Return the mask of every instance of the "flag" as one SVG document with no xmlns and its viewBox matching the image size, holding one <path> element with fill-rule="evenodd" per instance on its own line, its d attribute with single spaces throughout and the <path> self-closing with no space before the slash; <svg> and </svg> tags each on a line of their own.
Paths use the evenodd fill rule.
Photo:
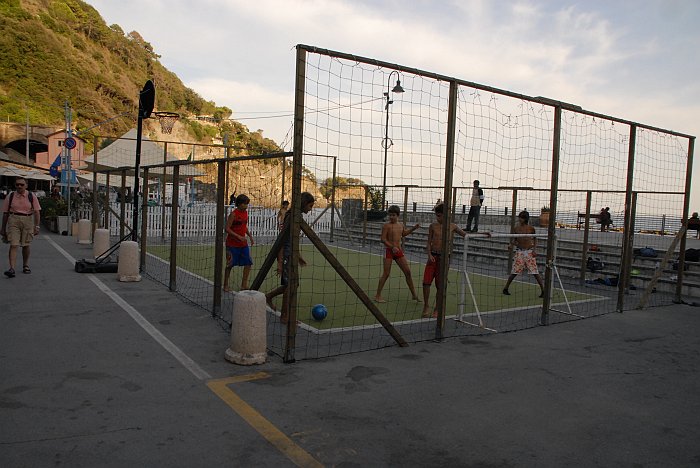
<svg viewBox="0 0 700 468">
<path fill-rule="evenodd" d="M 61 164 L 61 155 L 59 154 L 56 158 L 54 162 L 52 164 L 49 169 L 49 174 L 53 177 L 57 177 L 59 173 L 59 168 Z"/>
</svg>

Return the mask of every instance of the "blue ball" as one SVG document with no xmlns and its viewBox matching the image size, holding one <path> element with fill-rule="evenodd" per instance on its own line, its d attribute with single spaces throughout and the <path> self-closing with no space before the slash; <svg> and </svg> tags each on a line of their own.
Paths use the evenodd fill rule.
<svg viewBox="0 0 700 468">
<path fill-rule="evenodd" d="M 314 320 L 319 321 L 321 321 L 327 317 L 328 313 L 328 311 L 325 305 L 321 304 L 318 304 L 313 306 L 311 310 L 311 314 Z"/>
</svg>

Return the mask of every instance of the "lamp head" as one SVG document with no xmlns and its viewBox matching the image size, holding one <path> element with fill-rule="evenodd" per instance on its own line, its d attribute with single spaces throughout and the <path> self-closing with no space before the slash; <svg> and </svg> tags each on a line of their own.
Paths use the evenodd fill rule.
<svg viewBox="0 0 700 468">
<path fill-rule="evenodd" d="M 392 90 L 392 92 L 397 93 L 401 93 L 405 92 L 400 83 L 400 79 L 397 78 L 397 81 L 395 86 Z"/>
</svg>

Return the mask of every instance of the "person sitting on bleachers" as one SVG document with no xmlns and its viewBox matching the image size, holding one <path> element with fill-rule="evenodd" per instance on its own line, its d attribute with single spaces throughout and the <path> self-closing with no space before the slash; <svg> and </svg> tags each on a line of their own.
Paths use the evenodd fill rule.
<svg viewBox="0 0 700 468">
<path fill-rule="evenodd" d="M 688 219 L 687 224 L 687 230 L 695 230 L 696 232 L 696 237 L 700 238 L 700 218 L 698 214 L 698 212 L 693 212 L 690 218 Z"/>
<path fill-rule="evenodd" d="M 611 216 L 609 207 L 604 207 L 601 211 L 598 216 L 598 221 L 601 226 L 601 231 L 605 232 L 609 230 L 609 227 L 613 224 Z"/>
</svg>

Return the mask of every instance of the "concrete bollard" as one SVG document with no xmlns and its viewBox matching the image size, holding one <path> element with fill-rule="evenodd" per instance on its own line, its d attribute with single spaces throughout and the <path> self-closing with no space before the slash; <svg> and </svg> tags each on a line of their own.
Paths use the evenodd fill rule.
<svg viewBox="0 0 700 468">
<path fill-rule="evenodd" d="M 230 346 L 225 353 L 225 358 L 230 362 L 241 365 L 263 364 L 266 359 L 266 339 L 267 335 L 266 324 L 266 302 L 265 295 L 259 291 L 245 290 L 235 294 L 233 308 Z"/>
<path fill-rule="evenodd" d="M 109 249 L 110 245 L 109 230 L 107 229 L 99 228 L 95 230 L 93 248 L 93 255 L 96 260 Z"/>
<path fill-rule="evenodd" d="M 81 219 L 78 223 L 78 244 L 91 244 L 91 222 L 86 219 Z"/>
<path fill-rule="evenodd" d="M 118 266 L 117 270 L 118 276 L 118 280 L 124 282 L 136 282 L 141 280 L 141 277 L 139 273 L 139 252 L 138 243 L 133 241 L 124 241 L 120 244 L 119 251 Z"/>
</svg>

